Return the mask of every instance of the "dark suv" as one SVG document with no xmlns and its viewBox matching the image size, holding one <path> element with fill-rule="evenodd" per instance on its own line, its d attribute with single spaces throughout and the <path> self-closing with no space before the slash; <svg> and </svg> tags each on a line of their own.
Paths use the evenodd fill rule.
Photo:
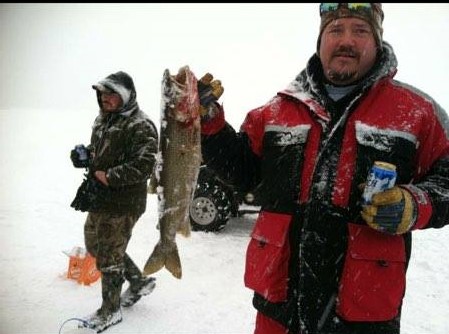
<svg viewBox="0 0 449 334">
<path fill-rule="evenodd" d="M 193 199 L 190 205 L 190 218 L 192 230 L 197 231 L 218 231 L 224 228 L 230 218 L 240 216 L 246 213 L 256 213 L 260 209 L 257 205 L 257 201 L 255 197 L 252 193 L 240 193 L 231 186 L 227 184 L 216 175 L 214 171 L 209 168 L 205 165 L 201 166 L 197 184 Z"/>
</svg>

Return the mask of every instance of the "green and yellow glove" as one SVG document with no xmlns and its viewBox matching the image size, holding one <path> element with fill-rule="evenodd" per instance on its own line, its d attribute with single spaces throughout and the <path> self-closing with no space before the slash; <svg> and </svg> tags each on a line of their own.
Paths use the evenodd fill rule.
<svg viewBox="0 0 449 334">
<path fill-rule="evenodd" d="M 213 80 L 213 75 L 210 73 L 206 73 L 198 82 L 198 91 L 200 102 L 200 115 L 204 118 L 213 118 L 217 111 L 217 107 L 215 106 L 215 102 L 220 98 L 224 91 L 220 80 Z"/>
<path fill-rule="evenodd" d="M 396 235 L 402 234 L 410 230 L 416 222 L 417 211 L 416 204 L 412 196 L 407 190 L 397 186 L 373 195 L 371 203 L 363 207 L 361 214 L 362 217 L 367 223 L 372 228 L 385 233 Z"/>
</svg>

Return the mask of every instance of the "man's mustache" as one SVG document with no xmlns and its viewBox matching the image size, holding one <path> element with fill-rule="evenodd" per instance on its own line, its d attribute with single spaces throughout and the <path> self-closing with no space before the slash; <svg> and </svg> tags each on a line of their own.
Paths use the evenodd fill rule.
<svg viewBox="0 0 449 334">
<path fill-rule="evenodd" d="M 332 53 L 332 57 L 344 56 L 358 58 L 360 53 L 350 47 L 340 47 Z"/>
</svg>

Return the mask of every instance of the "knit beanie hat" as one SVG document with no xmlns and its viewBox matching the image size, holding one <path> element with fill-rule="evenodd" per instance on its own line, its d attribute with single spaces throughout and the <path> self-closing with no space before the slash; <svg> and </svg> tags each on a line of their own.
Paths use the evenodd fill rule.
<svg viewBox="0 0 449 334">
<path fill-rule="evenodd" d="M 320 3 L 320 13 L 321 19 L 320 30 L 317 45 L 317 51 L 319 55 L 319 50 L 322 32 L 323 32 L 325 28 L 330 22 L 339 18 L 354 17 L 364 20 L 371 25 L 378 48 L 381 49 L 382 45 L 382 36 L 383 32 L 382 23 L 384 18 L 384 14 L 382 10 L 382 3 Z"/>
</svg>

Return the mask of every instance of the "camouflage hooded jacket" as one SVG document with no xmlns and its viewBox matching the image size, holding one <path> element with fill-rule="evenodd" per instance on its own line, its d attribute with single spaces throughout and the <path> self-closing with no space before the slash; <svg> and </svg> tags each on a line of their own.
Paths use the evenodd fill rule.
<svg viewBox="0 0 449 334">
<path fill-rule="evenodd" d="M 97 84 L 92 86 L 97 92 L 97 97 L 100 108 L 100 113 L 94 121 L 89 149 L 94 153 L 90 168 L 90 173 L 100 170 L 105 171 L 109 184 L 108 188 L 98 184 L 95 190 L 94 202 L 88 211 L 124 214 L 141 214 L 146 210 L 147 188 L 147 182 L 153 170 L 157 149 L 158 138 L 157 129 L 149 118 L 139 107 L 136 100 L 136 90 L 131 77 L 123 72 L 118 72 L 108 76 Z M 106 113 L 101 110 L 100 93 L 105 88 L 114 91 L 122 97 L 123 105 L 118 112 Z"/>
</svg>

